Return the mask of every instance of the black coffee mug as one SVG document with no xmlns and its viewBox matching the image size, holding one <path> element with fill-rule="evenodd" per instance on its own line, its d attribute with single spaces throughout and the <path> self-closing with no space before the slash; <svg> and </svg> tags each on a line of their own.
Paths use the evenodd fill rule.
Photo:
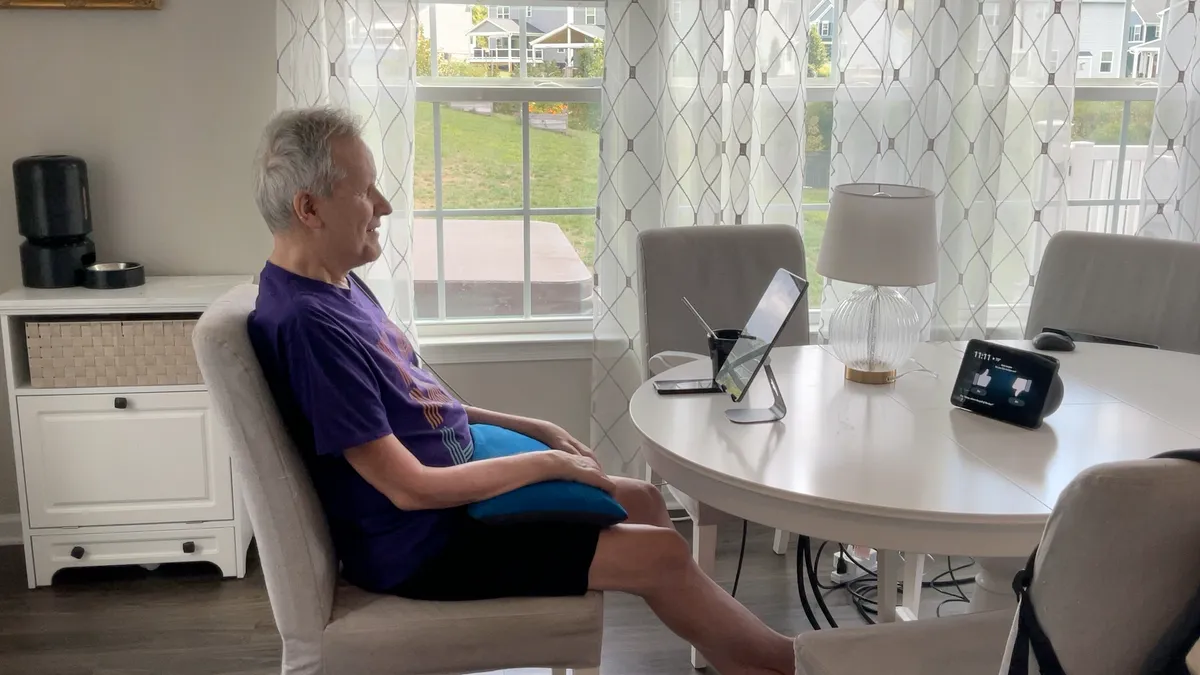
<svg viewBox="0 0 1200 675">
<path fill-rule="evenodd" d="M 725 362 L 742 333 L 741 329 L 720 329 L 708 337 L 708 342 L 712 364 L 713 381 L 715 381 L 718 373 Z"/>
</svg>

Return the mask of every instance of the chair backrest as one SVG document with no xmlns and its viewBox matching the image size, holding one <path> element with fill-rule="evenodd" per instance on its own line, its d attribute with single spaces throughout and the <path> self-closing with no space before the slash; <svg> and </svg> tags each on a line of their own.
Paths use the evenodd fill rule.
<svg viewBox="0 0 1200 675">
<path fill-rule="evenodd" d="M 1154 344 L 1173 351 L 1200 353 L 1200 244 L 1133 236 L 1080 232 L 1059 232 L 1052 237 L 1047 245 L 1036 281 L 1026 331 L 1026 338 L 1034 336 L 1046 326 Z"/>
<path fill-rule="evenodd" d="M 337 562 L 325 519 L 308 473 L 280 417 L 247 332 L 247 319 L 256 301 L 257 287 L 248 283 L 232 289 L 203 312 L 192 337 L 198 363 L 209 391 L 216 418 L 226 432 L 254 532 L 274 618 L 283 640 L 285 673 L 319 673 L 322 634 L 330 618 L 337 579 Z"/>
<path fill-rule="evenodd" d="M 1200 584 L 1200 509 L 1196 508 L 1200 487 L 1200 463 L 1179 459 L 1153 459 L 1097 465 L 1078 475 L 1061 494 L 1048 521 L 1038 551 L 1029 592 L 1036 614 L 1065 672 L 1098 675 L 1139 673 L 1149 654 L 1191 600 Z"/>
<path fill-rule="evenodd" d="M 708 354 L 705 333 L 680 298 L 686 296 L 714 329 L 742 328 L 776 271 L 781 267 L 804 278 L 807 274 L 803 239 L 798 228 L 784 225 L 740 225 L 736 226 L 696 226 L 663 228 L 642 232 L 637 239 L 640 288 L 639 300 L 642 321 L 643 365 L 653 354 L 673 350 Z M 781 346 L 805 345 L 809 343 L 809 322 L 806 307 L 795 312 L 779 342 Z"/>
</svg>

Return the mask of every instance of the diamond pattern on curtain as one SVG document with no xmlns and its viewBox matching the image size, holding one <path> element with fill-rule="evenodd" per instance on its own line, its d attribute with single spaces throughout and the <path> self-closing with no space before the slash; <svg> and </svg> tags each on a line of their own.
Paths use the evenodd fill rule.
<svg viewBox="0 0 1200 675">
<path fill-rule="evenodd" d="M 277 108 L 331 105 L 352 109 L 364 122 L 364 137 L 375 158 L 379 189 L 390 200 L 394 212 L 382 221 L 383 255 L 359 271 L 390 315 L 416 345 L 411 258 L 412 249 L 413 201 L 413 127 L 415 99 L 415 63 L 418 11 L 416 0 L 393 0 L 385 4 L 371 0 L 277 0 Z M 399 77 L 383 79 L 383 72 L 401 72 Z"/>
<path fill-rule="evenodd" d="M 1200 105 L 1200 22 L 1194 0 L 1174 0 L 1170 5 L 1164 21 L 1158 91 L 1156 96 L 1151 137 L 1147 150 L 1140 210 L 1142 217 L 1138 231 L 1140 235 L 1200 242 Z"/>
<path fill-rule="evenodd" d="M 640 232 L 660 227 L 763 223 L 800 225 L 803 182 L 808 23 L 808 0 L 609 0 L 607 10 L 598 211 L 593 365 L 592 442 L 607 471 L 625 475 L 641 475 L 640 440 L 628 416 L 628 400 L 645 378 L 645 354 L 640 328 L 635 240 Z"/>
<path fill-rule="evenodd" d="M 928 187 L 938 195 L 940 258 L 939 282 L 908 293 L 927 321 L 928 335 L 938 339 L 963 339 L 1021 332 L 1042 249 L 1050 236 L 1064 226 L 1075 70 L 1081 0 L 965 0 L 956 2 L 915 0 L 847 0 L 839 4 L 831 185 L 852 182 L 896 183 Z M 839 302 L 855 289 L 850 284 L 827 282 L 822 299 L 822 337 L 827 336 L 825 322 Z"/>
</svg>

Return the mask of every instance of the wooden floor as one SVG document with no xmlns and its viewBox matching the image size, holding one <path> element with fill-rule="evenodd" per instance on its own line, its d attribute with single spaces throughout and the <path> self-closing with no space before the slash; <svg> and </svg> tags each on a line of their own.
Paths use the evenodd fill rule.
<svg viewBox="0 0 1200 675">
<path fill-rule="evenodd" d="M 206 565 L 164 566 L 151 573 L 137 567 L 72 570 L 58 574 L 54 587 L 27 590 L 20 547 L 0 547 L 0 675 L 201 675 L 276 675 L 279 671 L 280 641 L 273 623 L 260 568 L 252 553 L 250 572 L 245 580 L 224 580 Z M 679 675 L 695 673 L 688 663 L 688 646 L 660 625 L 639 599 L 610 593 L 607 599 L 602 672 L 606 675 Z M 790 636 L 809 629 L 797 596 L 794 578 L 795 543 L 785 557 L 771 552 L 771 531 L 751 525 L 738 598 L 775 629 Z M 730 526 L 722 532 L 716 578 L 728 588 L 733 581 L 741 530 Z M 841 590 L 830 593 L 828 600 L 835 619 L 846 625 L 862 623 Z M 940 595 L 926 590 L 921 615 L 933 615 Z M 926 565 L 928 579 L 945 568 L 945 559 Z M 943 613 L 961 612 L 963 604 L 946 605 Z M 688 534 L 688 523 L 681 523 L 681 531 Z"/>
</svg>

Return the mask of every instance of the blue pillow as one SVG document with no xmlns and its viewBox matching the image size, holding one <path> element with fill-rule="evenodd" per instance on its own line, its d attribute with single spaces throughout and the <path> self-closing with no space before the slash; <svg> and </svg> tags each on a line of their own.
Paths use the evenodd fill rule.
<svg viewBox="0 0 1200 675">
<path fill-rule="evenodd" d="M 468 506 L 468 515 L 482 522 L 501 524 L 541 522 L 568 523 L 583 523 L 606 527 L 619 523 L 627 519 L 627 513 L 621 505 L 606 492 L 596 487 L 570 481 L 554 480 L 529 485 Z M 546 445 L 532 438 L 507 429 L 491 425 L 473 424 L 471 428 L 474 448 L 473 461 L 507 456 L 548 449 Z"/>
</svg>

